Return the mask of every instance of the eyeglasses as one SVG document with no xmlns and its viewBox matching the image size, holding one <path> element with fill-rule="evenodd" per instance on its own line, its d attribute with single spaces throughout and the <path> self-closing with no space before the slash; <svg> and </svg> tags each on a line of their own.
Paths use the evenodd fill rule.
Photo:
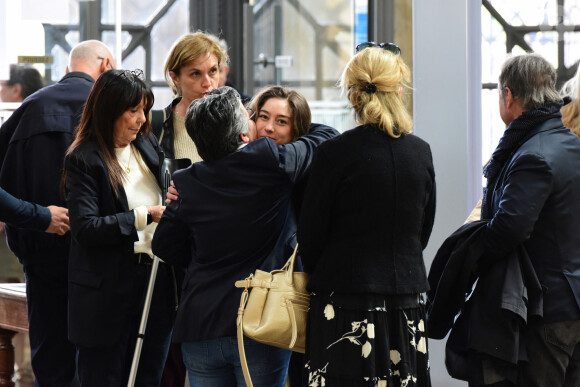
<svg viewBox="0 0 580 387">
<path fill-rule="evenodd" d="M 396 55 L 400 56 L 401 52 L 401 51 L 400 47 L 393 43 L 388 43 L 390 42 L 385 43 L 365 42 L 357 45 L 355 49 L 356 53 L 357 53 L 367 48 L 378 47 L 376 48 L 381 48 L 390 52 Z"/>
<path fill-rule="evenodd" d="M 107 64 L 111 71 L 112 70 L 114 69 L 110 62 Z M 99 59 L 97 60 L 104 60 L 105 58 L 101 56 L 96 57 Z"/>
<path fill-rule="evenodd" d="M 247 112 L 248 110 L 249 120 L 252 120 L 256 113 L 252 108 L 248 107 L 246 107 Z"/>
</svg>

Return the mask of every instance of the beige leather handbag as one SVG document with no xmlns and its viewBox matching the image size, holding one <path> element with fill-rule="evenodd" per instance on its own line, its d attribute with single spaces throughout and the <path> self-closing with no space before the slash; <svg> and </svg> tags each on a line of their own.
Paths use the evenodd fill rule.
<svg viewBox="0 0 580 387">
<path fill-rule="evenodd" d="M 258 270 L 242 281 L 236 281 L 235 286 L 241 288 L 245 288 L 242 294 L 237 319 L 237 335 L 240 358 L 247 386 L 252 387 L 251 377 L 248 370 L 243 342 L 243 335 L 262 343 L 303 353 L 305 352 L 306 327 L 309 299 L 309 294 L 306 290 L 308 275 L 302 272 L 294 272 L 294 265 L 298 247 L 297 245 L 292 255 L 282 269 L 269 272 Z"/>
</svg>

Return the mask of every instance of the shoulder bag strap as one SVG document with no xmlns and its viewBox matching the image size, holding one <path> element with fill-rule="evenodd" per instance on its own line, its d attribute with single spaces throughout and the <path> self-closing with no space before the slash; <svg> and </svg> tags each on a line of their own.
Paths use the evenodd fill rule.
<svg viewBox="0 0 580 387">
<path fill-rule="evenodd" d="M 159 143 L 161 143 L 164 134 L 164 130 L 163 125 L 166 119 L 166 113 L 165 108 L 161 110 L 151 110 L 150 115 L 151 125 L 153 132 L 158 138 Z"/>
<path fill-rule="evenodd" d="M 246 287 L 243 292 L 241 297 L 240 306 L 238 310 L 237 327 L 237 334 L 238 348 L 240 360 L 244 376 L 247 387 L 253 387 L 249 371 L 245 354 L 244 344 L 243 337 L 243 316 L 246 304 L 248 297 L 248 288 Z"/>
</svg>

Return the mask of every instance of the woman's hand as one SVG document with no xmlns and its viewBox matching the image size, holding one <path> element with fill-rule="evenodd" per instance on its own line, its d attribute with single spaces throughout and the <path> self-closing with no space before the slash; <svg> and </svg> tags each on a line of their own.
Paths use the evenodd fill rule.
<svg viewBox="0 0 580 387">
<path fill-rule="evenodd" d="M 168 205 L 173 201 L 178 199 L 179 194 L 175 187 L 173 183 L 173 180 L 171 180 L 170 186 L 168 189 L 166 196 L 167 198 L 165 202 Z"/>
<path fill-rule="evenodd" d="M 159 223 L 157 222 L 159 222 L 166 207 L 164 206 L 158 205 L 160 206 L 148 206 L 147 209 L 148 213 L 151 214 L 153 222 Z"/>
</svg>

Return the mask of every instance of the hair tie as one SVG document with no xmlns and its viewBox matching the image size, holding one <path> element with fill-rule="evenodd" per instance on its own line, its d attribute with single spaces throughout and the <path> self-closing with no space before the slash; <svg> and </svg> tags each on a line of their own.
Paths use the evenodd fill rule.
<svg viewBox="0 0 580 387">
<path fill-rule="evenodd" d="M 375 93 L 377 90 L 377 88 L 375 84 L 373 83 L 369 83 L 365 86 L 364 90 L 368 93 Z"/>
</svg>

